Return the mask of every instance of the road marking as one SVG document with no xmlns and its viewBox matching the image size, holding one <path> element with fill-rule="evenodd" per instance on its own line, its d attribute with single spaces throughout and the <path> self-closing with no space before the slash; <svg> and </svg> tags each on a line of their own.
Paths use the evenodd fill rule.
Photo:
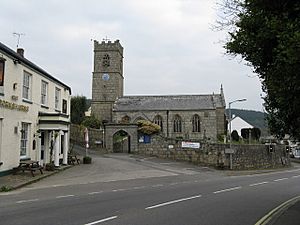
<svg viewBox="0 0 300 225">
<path fill-rule="evenodd" d="M 272 210 L 258 221 L 258 222 L 255 223 L 255 225 L 265 225 L 269 224 L 270 221 L 274 218 L 282 213 L 286 209 L 293 204 L 298 201 L 299 201 L 300 197 L 300 196 L 297 196 L 283 203 L 277 207 Z"/>
<path fill-rule="evenodd" d="M 138 187 L 133 187 L 134 191 L 135 190 L 146 188 L 146 186 L 136 186 Z"/>
<path fill-rule="evenodd" d="M 300 175 L 294 175 L 296 176 L 292 176 L 292 178 L 296 178 L 300 177 Z"/>
<path fill-rule="evenodd" d="M 152 187 L 161 187 L 165 185 L 162 184 L 155 184 L 157 185 L 152 185 Z"/>
<path fill-rule="evenodd" d="M 287 180 L 289 178 L 282 178 L 274 180 L 274 182 L 282 181 L 283 180 Z"/>
<path fill-rule="evenodd" d="M 168 185 L 176 185 L 180 183 L 177 182 L 173 182 L 175 183 L 171 183 Z"/>
<path fill-rule="evenodd" d="M 104 191 L 99 191 L 97 192 L 93 192 L 87 193 L 90 195 L 99 194 L 103 192 Z"/>
<path fill-rule="evenodd" d="M 15 202 L 19 204 L 22 203 L 32 202 L 39 201 L 39 199 L 31 199 L 27 200 L 22 200 Z"/>
<path fill-rule="evenodd" d="M 144 209 L 147 209 L 145 210 L 152 209 L 168 205 L 178 203 L 184 201 L 191 200 L 197 198 L 199 198 L 203 195 L 195 195 L 197 196 L 187 197 L 189 198 L 184 198 L 180 199 L 167 202 L 151 206 L 150 206 Z"/>
<path fill-rule="evenodd" d="M 115 192 L 125 191 L 127 189 L 116 189 L 111 191 Z"/>
<path fill-rule="evenodd" d="M 100 220 L 85 224 L 86 225 L 92 225 L 104 222 L 118 218 L 116 217 L 118 216 L 114 216 L 106 218 Z"/>
<path fill-rule="evenodd" d="M 213 192 L 215 194 L 226 192 L 227 192 L 240 189 L 243 188 L 241 186 L 237 186 L 237 187 L 230 188 L 217 191 Z"/>
<path fill-rule="evenodd" d="M 261 183 L 256 183 L 248 185 L 251 186 L 249 187 L 261 185 L 269 183 L 270 182 L 259 182 Z"/>
<path fill-rule="evenodd" d="M 61 198 L 74 197 L 74 195 L 66 195 L 62 196 L 56 196 L 57 199 Z"/>
</svg>

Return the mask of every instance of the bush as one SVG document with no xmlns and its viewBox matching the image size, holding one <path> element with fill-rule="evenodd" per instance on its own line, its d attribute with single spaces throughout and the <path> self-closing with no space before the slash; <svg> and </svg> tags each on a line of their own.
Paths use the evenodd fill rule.
<svg viewBox="0 0 300 225">
<path fill-rule="evenodd" d="M 45 167 L 45 170 L 48 171 L 54 171 L 55 170 L 55 166 L 54 163 L 47 163 Z"/>
<path fill-rule="evenodd" d="M 141 133 L 150 135 L 152 134 L 159 133 L 161 129 L 162 128 L 158 125 L 149 121 L 145 120 L 139 120 L 138 122 L 137 120 L 138 129 Z"/>
<path fill-rule="evenodd" d="M 88 156 L 84 156 L 86 157 L 83 157 L 83 164 L 91 164 L 92 160 L 92 158 Z"/>
<path fill-rule="evenodd" d="M 0 192 L 8 192 L 12 190 L 12 188 L 8 186 L 5 185 L 0 188 Z"/>
</svg>

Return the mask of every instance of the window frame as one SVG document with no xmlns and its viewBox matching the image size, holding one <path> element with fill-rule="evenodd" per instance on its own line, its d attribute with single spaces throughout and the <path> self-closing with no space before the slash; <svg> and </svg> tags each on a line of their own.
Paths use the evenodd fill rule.
<svg viewBox="0 0 300 225">
<path fill-rule="evenodd" d="M 21 125 L 21 131 L 20 148 L 20 158 L 27 158 L 28 154 L 30 139 L 29 141 L 30 127 L 30 123 L 22 122 Z"/>
<path fill-rule="evenodd" d="M 2 58 L 0 58 L 0 65 L 1 63 L 0 68 L 0 94 L 3 95 L 4 93 L 4 86 L 5 70 L 5 62 L 6 60 Z"/>
<path fill-rule="evenodd" d="M 32 83 L 31 85 L 32 79 L 32 74 L 26 71 L 24 71 L 23 74 L 23 82 L 22 97 L 23 99 L 31 101 L 31 89 Z"/>
<path fill-rule="evenodd" d="M 176 133 L 182 133 L 182 119 L 179 115 L 175 115 L 173 121 L 173 132 Z"/>
<path fill-rule="evenodd" d="M 158 115 L 156 115 L 153 120 L 153 123 L 159 125 L 161 129 L 159 130 L 163 131 L 163 120 L 162 116 Z"/>
<path fill-rule="evenodd" d="M 192 132 L 197 133 L 201 132 L 201 120 L 199 115 L 198 114 L 194 114 L 192 118 Z"/>
<path fill-rule="evenodd" d="M 48 102 L 48 82 L 44 81 L 46 80 L 41 80 L 41 105 L 47 106 Z M 45 86 L 43 86 L 44 84 Z M 45 87 L 45 89 L 43 88 Z"/>
<path fill-rule="evenodd" d="M 55 110 L 59 110 L 59 111 L 61 110 L 60 106 L 61 108 L 60 104 L 61 100 L 61 89 L 57 87 L 55 87 L 55 105 L 54 103 L 55 107 L 54 106 Z"/>
</svg>

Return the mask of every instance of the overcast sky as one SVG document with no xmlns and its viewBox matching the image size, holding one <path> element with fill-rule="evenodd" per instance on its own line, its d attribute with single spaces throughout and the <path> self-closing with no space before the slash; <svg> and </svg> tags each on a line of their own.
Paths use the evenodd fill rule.
<svg viewBox="0 0 300 225">
<path fill-rule="evenodd" d="M 83 95 L 91 99 L 91 88 L 93 64 L 93 39 L 100 41 L 107 36 L 112 41 L 119 39 L 124 49 L 124 75 L 125 95 L 207 94 L 220 92 L 220 86 L 223 84 L 227 106 L 230 101 L 246 97 L 247 102 L 237 103 L 231 107 L 263 111 L 261 96 L 262 94 L 259 78 L 252 73 L 250 68 L 237 60 L 225 55 L 221 44 L 225 39 L 225 33 L 212 31 L 211 27 L 216 21 L 216 0 L 78 0 L 74 1 L 68 0 L 2 0 L 0 18 L 0 41 L 12 49 L 16 49 L 17 39 L 13 34 L 14 32 L 26 34 L 21 36 L 20 47 L 25 48 L 25 57 L 33 62 L 72 88 L 73 95 Z"/>
</svg>

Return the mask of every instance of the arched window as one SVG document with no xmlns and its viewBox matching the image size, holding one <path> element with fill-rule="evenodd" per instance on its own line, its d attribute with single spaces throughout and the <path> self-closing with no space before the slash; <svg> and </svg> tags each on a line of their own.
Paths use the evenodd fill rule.
<svg viewBox="0 0 300 225">
<path fill-rule="evenodd" d="M 126 116 L 122 117 L 121 122 L 124 123 L 129 123 L 130 121 L 130 117 L 128 115 L 124 115 Z"/>
<path fill-rule="evenodd" d="M 173 122 L 173 131 L 177 133 L 182 132 L 182 120 L 180 116 L 179 115 L 175 115 Z"/>
<path fill-rule="evenodd" d="M 192 119 L 192 129 L 193 127 L 192 131 L 195 132 L 200 132 L 200 119 L 199 115 L 195 114 Z"/>
<path fill-rule="evenodd" d="M 160 126 L 161 127 L 161 131 L 163 131 L 163 121 L 161 116 L 160 115 L 156 115 L 153 120 L 153 124 L 154 123 Z"/>
</svg>

